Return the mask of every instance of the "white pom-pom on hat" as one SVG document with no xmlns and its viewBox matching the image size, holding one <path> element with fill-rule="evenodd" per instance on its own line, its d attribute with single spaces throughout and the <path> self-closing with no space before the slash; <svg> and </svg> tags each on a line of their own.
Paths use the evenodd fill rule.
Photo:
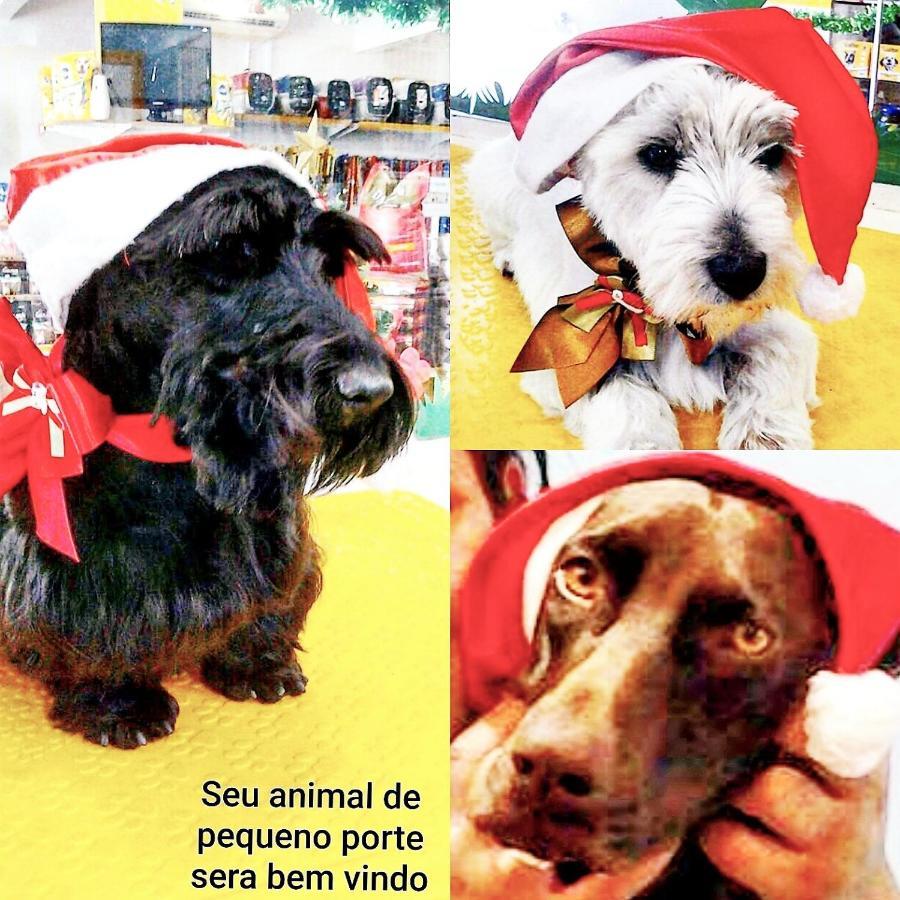
<svg viewBox="0 0 900 900">
<path fill-rule="evenodd" d="M 807 754 L 840 778 L 859 778 L 872 773 L 886 758 L 894 741 L 900 736 L 900 681 L 881 670 L 871 670 L 858 674 L 840 674 L 829 671 L 820 671 L 810 679 L 805 709 L 804 725 L 807 737 Z"/>
<path fill-rule="evenodd" d="M 865 277 L 859 266 L 849 262 L 842 285 L 837 283 L 834 278 L 828 275 L 817 265 L 811 266 L 799 289 L 798 297 L 802 310 L 810 317 L 825 323 L 836 321 L 857 315 L 865 293 Z"/>
</svg>

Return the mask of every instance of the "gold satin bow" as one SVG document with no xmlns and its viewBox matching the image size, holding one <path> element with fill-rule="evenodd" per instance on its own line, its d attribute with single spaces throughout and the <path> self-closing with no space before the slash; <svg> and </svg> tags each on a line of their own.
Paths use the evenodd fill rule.
<svg viewBox="0 0 900 900">
<path fill-rule="evenodd" d="M 536 325 L 513 364 L 511 372 L 555 369 L 562 402 L 567 407 L 600 384 L 619 359 L 642 361 L 655 359 L 657 329 L 660 322 L 635 288 L 636 271 L 628 261 L 621 258 L 616 247 L 601 234 L 577 197 L 557 205 L 557 213 L 564 231 L 577 254 L 598 276 L 594 284 L 579 292 L 559 297 L 556 307 L 549 310 Z M 686 324 L 677 328 L 693 364 L 703 363 L 712 350 L 712 341 Z"/>
</svg>

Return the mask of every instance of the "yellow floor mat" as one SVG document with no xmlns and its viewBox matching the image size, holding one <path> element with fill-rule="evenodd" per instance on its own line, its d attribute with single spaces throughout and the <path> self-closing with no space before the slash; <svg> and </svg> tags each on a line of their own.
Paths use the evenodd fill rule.
<svg viewBox="0 0 900 900">
<path fill-rule="evenodd" d="M 452 250 L 452 443 L 456 448 L 513 449 L 573 449 L 581 445 L 557 420 L 545 417 L 536 403 L 519 389 L 518 377 L 508 372 L 532 325 L 514 282 L 501 277 L 492 264 L 489 242 L 468 195 L 463 167 L 471 152 L 456 145 L 450 149 L 454 173 L 452 200 L 453 235 Z M 900 253 L 900 236 L 862 228 L 851 258 L 867 273 L 867 294 L 859 316 L 841 323 L 815 326 L 821 343 L 817 386 L 823 405 L 815 412 L 814 437 L 817 448 L 842 449 L 888 449 L 900 447 L 900 418 L 887 399 L 893 396 L 900 369 L 900 313 L 895 266 Z M 690 449 L 715 448 L 720 415 L 677 413 L 684 445 Z M 812 253 L 805 229 L 799 240 L 810 258 Z"/>
<path fill-rule="evenodd" d="M 0 668 L 0 761 L 2 896 L 24 900 L 35 898 L 114 900 L 165 900 L 232 893 L 224 890 L 190 888 L 194 867 L 254 867 L 259 875 L 257 894 L 265 894 L 266 863 L 271 860 L 281 869 L 335 869 L 335 897 L 359 896 L 343 887 L 342 868 L 393 871 L 404 865 L 427 874 L 430 888 L 419 896 L 446 900 L 448 889 L 448 515 L 437 506 L 410 494 L 365 492 L 322 497 L 312 501 L 315 534 L 326 553 L 324 592 L 310 614 L 301 661 L 310 681 L 307 695 L 271 706 L 227 701 L 185 675 L 166 684 L 182 706 L 175 734 L 131 753 L 104 749 L 51 728 L 45 717 L 47 699 L 42 689 L 4 664 Z M 276 785 L 307 787 L 311 779 L 321 786 L 353 787 L 373 780 L 377 794 L 399 782 L 422 793 L 421 809 L 408 811 L 266 810 L 265 788 Z M 269 827 L 334 829 L 337 847 L 322 852 L 262 851 L 249 858 L 238 848 L 196 857 L 197 827 Z M 392 828 L 399 826 L 423 831 L 426 843 L 420 852 L 357 852 L 341 859 L 340 834 L 342 828 Z M 260 788 L 260 810 L 205 808 L 199 800 L 205 780 Z M 283 889 L 278 896 L 307 892 Z"/>
</svg>

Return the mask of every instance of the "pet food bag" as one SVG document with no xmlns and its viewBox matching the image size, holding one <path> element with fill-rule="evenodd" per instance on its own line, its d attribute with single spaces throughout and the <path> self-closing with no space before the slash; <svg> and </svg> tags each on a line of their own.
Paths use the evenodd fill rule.
<svg viewBox="0 0 900 900">
<path fill-rule="evenodd" d="M 229 128 L 234 127 L 234 113 L 232 97 L 232 81 L 230 76 L 214 72 L 211 76 L 211 100 L 212 104 L 208 110 L 207 119 L 208 124 L 212 126 Z"/>
<path fill-rule="evenodd" d="M 848 71 L 855 77 L 868 77 L 871 59 L 872 43 L 863 41 L 848 40 L 841 43 L 839 49 L 839 55 Z"/>
<path fill-rule="evenodd" d="M 96 57 L 91 50 L 66 54 L 54 58 L 51 68 L 53 117 L 57 121 L 86 121 L 90 119 L 89 99 L 93 72 L 97 65 Z"/>
<path fill-rule="evenodd" d="M 399 181 L 387 166 L 379 162 L 372 166 L 360 191 L 359 218 L 379 234 L 391 256 L 390 264 L 371 263 L 371 272 L 385 272 L 397 274 L 422 275 L 428 271 L 428 237 L 426 221 L 422 206 L 429 190 L 430 178 L 428 163 L 421 164 Z"/>
<path fill-rule="evenodd" d="M 900 45 L 892 44 L 884 44 L 880 49 L 879 55 L 878 72 L 879 79 L 890 82 L 900 82 Z"/>
</svg>

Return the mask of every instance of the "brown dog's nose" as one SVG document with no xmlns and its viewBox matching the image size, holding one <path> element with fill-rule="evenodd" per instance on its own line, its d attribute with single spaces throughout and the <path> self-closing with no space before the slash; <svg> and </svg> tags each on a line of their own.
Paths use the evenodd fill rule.
<svg viewBox="0 0 900 900">
<path fill-rule="evenodd" d="M 374 412 L 393 396 L 394 387 L 390 374 L 386 367 L 356 364 L 338 373 L 336 384 L 341 403 L 342 412 L 345 423 L 351 423 Z"/>
<path fill-rule="evenodd" d="M 565 760 L 557 759 L 553 753 L 546 753 L 530 755 L 515 751 L 512 755 L 513 765 L 521 780 L 530 782 L 543 794 L 555 792 L 574 797 L 583 797 L 589 795 L 592 789 L 592 782 L 589 774 L 576 772 Z"/>
</svg>

